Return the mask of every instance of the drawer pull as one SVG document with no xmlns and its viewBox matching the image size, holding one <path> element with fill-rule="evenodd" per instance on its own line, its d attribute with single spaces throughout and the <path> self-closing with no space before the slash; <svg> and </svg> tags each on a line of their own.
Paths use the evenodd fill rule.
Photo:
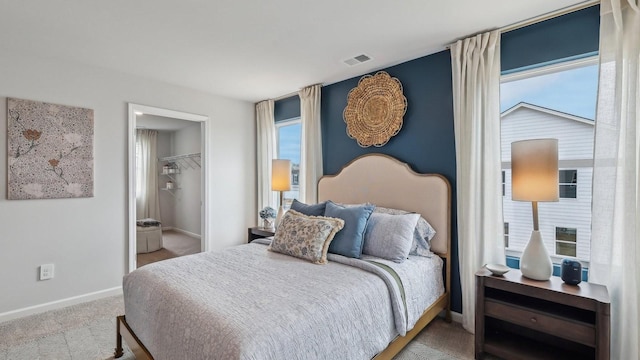
<svg viewBox="0 0 640 360">
<path fill-rule="evenodd" d="M 530 319 L 532 323 L 537 323 L 537 319 L 534 317 L 533 317 Z"/>
</svg>

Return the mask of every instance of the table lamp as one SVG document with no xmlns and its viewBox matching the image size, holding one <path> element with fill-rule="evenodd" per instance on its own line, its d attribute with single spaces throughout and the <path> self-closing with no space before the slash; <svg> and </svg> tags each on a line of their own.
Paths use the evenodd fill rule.
<svg viewBox="0 0 640 360">
<path fill-rule="evenodd" d="M 278 226 L 282 217 L 284 213 L 283 203 L 284 199 L 284 192 L 291 189 L 291 160 L 276 159 L 272 159 L 272 190 L 280 192 L 279 204 L 279 208 L 275 222 L 275 226 Z"/>
<path fill-rule="evenodd" d="M 553 265 L 544 244 L 539 230 L 538 215 L 538 201 L 559 201 L 558 162 L 558 139 L 533 139 L 514 142 L 511 145 L 512 189 L 512 199 L 516 201 L 532 201 L 533 231 L 520 260 L 520 268 L 523 276 L 535 280 L 547 280 L 552 276 Z"/>
</svg>

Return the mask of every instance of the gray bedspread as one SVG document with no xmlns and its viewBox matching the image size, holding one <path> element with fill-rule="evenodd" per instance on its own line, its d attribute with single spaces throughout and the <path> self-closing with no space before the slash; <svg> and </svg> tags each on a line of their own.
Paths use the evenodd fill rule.
<svg viewBox="0 0 640 360">
<path fill-rule="evenodd" d="M 400 264 L 369 257 L 358 260 L 330 254 L 328 265 L 318 265 L 292 257 L 268 251 L 266 244 L 255 242 L 221 251 L 197 254 L 147 265 L 125 276 L 123 284 L 127 322 L 156 359 L 369 359 L 385 348 L 392 339 L 411 329 L 423 311 L 443 293 L 440 257 L 413 257 Z"/>
</svg>

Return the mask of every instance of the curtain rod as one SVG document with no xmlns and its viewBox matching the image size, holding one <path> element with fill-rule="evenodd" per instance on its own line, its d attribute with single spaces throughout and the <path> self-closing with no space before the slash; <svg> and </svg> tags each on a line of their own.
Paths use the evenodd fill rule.
<svg viewBox="0 0 640 360">
<path fill-rule="evenodd" d="M 548 20 L 557 17 L 573 12 L 577 11 L 599 4 L 601 0 L 590 0 L 577 4 L 573 5 L 557 10 L 521 21 L 504 26 L 498 29 L 501 33 L 505 33 Z M 452 43 L 445 46 L 445 49 L 450 49 L 451 45 L 457 41 L 457 40 Z M 466 38 L 475 35 L 475 34 L 463 37 Z M 479 34 L 486 31 L 483 31 L 476 34 Z"/>
</svg>

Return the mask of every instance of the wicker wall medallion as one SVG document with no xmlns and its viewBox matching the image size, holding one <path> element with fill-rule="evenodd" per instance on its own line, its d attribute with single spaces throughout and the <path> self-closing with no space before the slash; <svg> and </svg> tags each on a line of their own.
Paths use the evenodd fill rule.
<svg viewBox="0 0 640 360">
<path fill-rule="evenodd" d="M 356 140 L 361 147 L 367 147 L 372 146 L 381 147 L 387 143 L 391 137 L 395 136 L 400 130 L 403 124 L 403 119 L 407 106 L 407 101 L 403 93 L 402 85 L 397 78 L 392 78 L 387 72 L 381 71 L 373 75 L 366 75 L 361 78 L 357 86 L 349 92 L 346 106 L 343 112 L 343 117 L 347 127 L 347 135 L 351 138 Z"/>
</svg>

